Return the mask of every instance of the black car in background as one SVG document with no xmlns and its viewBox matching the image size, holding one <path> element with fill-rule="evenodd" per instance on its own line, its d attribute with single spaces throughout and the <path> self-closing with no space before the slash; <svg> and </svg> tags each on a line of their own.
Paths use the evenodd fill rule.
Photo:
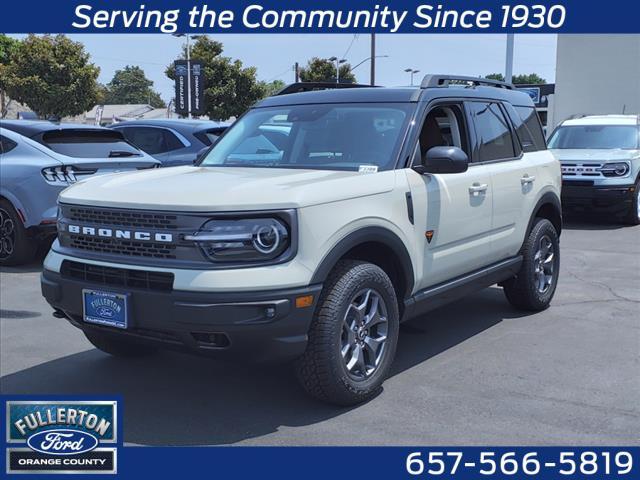
<svg viewBox="0 0 640 480">
<path fill-rule="evenodd" d="M 109 127 L 121 132 L 129 142 L 141 149 L 161 162 L 163 166 L 190 165 L 195 161 L 199 153 L 213 144 L 216 139 L 228 128 L 228 124 L 211 121 L 178 119 L 158 119 L 154 120 L 133 120 L 114 124 Z"/>
</svg>

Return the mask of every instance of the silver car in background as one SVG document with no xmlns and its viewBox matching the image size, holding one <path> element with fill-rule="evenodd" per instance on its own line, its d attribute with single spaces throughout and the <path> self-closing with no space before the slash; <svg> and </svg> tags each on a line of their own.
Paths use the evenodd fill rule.
<svg viewBox="0 0 640 480">
<path fill-rule="evenodd" d="M 159 162 L 126 141 L 121 133 L 105 128 L 82 125 L 62 124 L 40 121 L 15 121 L 1 120 L 0 125 L 0 265 L 15 265 L 28 262 L 33 259 L 39 245 L 54 237 L 56 230 L 57 202 L 58 194 L 72 183 L 98 175 L 158 167 Z"/>
</svg>

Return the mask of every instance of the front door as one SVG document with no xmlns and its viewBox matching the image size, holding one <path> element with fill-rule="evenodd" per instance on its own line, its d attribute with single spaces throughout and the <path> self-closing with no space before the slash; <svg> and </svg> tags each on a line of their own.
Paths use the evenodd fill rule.
<svg viewBox="0 0 640 480">
<path fill-rule="evenodd" d="M 454 174 L 429 174 L 421 175 L 412 170 L 407 170 L 408 181 L 410 186 L 415 213 L 415 223 L 418 246 L 422 245 L 424 258 L 421 279 L 418 289 L 425 288 L 473 271 L 485 265 L 490 248 L 490 237 L 492 222 L 492 199 L 493 195 L 490 172 L 484 166 L 471 164 L 466 172 Z M 470 143 L 463 104 L 445 103 L 434 106 L 425 117 L 414 161 L 419 161 L 421 155 L 434 146 L 457 146 L 470 154 Z"/>
</svg>

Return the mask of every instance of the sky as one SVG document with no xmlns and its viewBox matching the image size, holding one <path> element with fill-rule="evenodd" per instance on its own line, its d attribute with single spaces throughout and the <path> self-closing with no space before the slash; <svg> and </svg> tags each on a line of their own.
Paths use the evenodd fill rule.
<svg viewBox="0 0 640 480">
<path fill-rule="evenodd" d="M 417 84 L 426 73 L 445 73 L 476 76 L 505 71 L 506 34 L 381 34 L 376 36 L 377 55 L 388 55 L 388 58 L 377 58 L 376 84 L 386 86 L 409 85 L 409 75 L 403 71 L 408 68 L 421 70 L 414 78 Z M 259 79 L 268 81 L 279 79 L 289 83 L 294 81 L 293 65 L 296 61 L 303 65 L 312 57 L 328 58 L 332 56 L 347 59 L 353 67 L 370 56 L 370 34 L 221 34 L 211 36 L 224 44 L 224 55 L 241 60 L 245 66 L 256 66 Z M 164 74 L 165 67 L 179 56 L 184 39 L 165 34 L 72 34 L 71 38 L 84 44 L 93 61 L 101 70 L 99 81 L 106 84 L 111 80 L 115 71 L 129 65 L 136 65 L 141 67 L 166 102 L 173 98 L 173 84 Z M 514 74 L 537 73 L 551 83 L 555 81 L 556 35 L 540 34 L 521 34 L 515 36 L 514 63 Z M 361 83 L 369 83 L 369 61 L 353 70 Z"/>
</svg>

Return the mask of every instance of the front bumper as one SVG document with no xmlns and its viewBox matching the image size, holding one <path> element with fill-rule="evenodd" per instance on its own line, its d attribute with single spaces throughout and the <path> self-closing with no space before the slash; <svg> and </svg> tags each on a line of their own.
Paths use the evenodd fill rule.
<svg viewBox="0 0 640 480">
<path fill-rule="evenodd" d="M 161 291 L 142 288 L 126 288 L 89 282 L 67 277 L 63 274 L 45 270 L 41 278 L 42 294 L 58 314 L 62 314 L 75 326 L 85 331 L 92 331 L 162 348 L 173 349 L 211 356 L 235 359 L 251 362 L 278 362 L 291 360 L 301 355 L 306 348 L 308 332 L 322 285 L 291 289 L 257 292 L 213 293 L 209 292 Z M 87 288 L 116 293 L 128 293 L 130 306 L 129 325 L 126 330 L 101 326 L 83 322 L 82 290 Z M 314 300 L 309 307 L 296 308 L 296 297 L 312 295 Z"/>
<path fill-rule="evenodd" d="M 562 187 L 562 206 L 567 209 L 578 211 L 591 211 L 595 210 L 599 211 L 615 213 L 626 213 L 631 206 L 634 198 L 635 184 L 610 186 L 598 185 L 577 185 L 572 182 L 564 181 Z"/>
</svg>

